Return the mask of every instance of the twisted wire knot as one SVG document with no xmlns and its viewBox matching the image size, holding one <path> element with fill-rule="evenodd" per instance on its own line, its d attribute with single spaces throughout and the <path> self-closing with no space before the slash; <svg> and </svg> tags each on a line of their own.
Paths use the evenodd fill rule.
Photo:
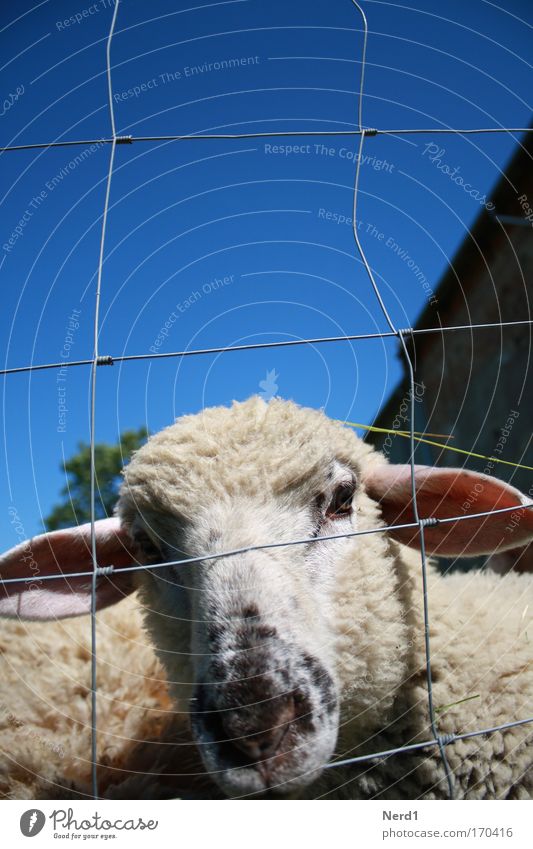
<svg viewBox="0 0 533 849">
<path fill-rule="evenodd" d="M 396 332 L 399 337 L 408 336 L 412 336 L 413 334 L 413 328 L 409 327 L 410 328 L 406 328 L 398 329 Z"/>
<path fill-rule="evenodd" d="M 434 517 L 431 517 L 427 518 L 423 518 L 419 519 L 419 525 L 423 527 L 429 527 L 438 525 L 440 521 L 438 518 Z"/>
<path fill-rule="evenodd" d="M 114 569 L 114 565 L 107 565 L 109 566 L 97 567 L 96 571 L 96 575 L 99 576 L 109 576 L 113 573 Z"/>
</svg>

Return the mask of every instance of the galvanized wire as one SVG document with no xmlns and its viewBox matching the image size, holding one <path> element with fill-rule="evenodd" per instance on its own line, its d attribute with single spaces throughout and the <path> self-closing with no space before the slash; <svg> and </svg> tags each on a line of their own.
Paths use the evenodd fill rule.
<svg viewBox="0 0 533 849">
<path fill-rule="evenodd" d="M 301 130 L 265 131 L 233 133 L 198 133 L 171 135 L 145 136 L 124 135 L 113 138 L 104 138 L 85 140 L 57 141 L 18 145 L 12 145 L 0 147 L 0 152 L 35 150 L 58 147 L 98 144 L 128 144 L 136 142 L 182 141 L 199 140 L 240 140 L 266 138 L 301 137 L 334 137 L 359 136 L 364 132 L 368 135 L 388 135 L 397 136 L 419 134 L 440 134 L 463 135 L 503 133 L 526 133 L 533 132 L 533 127 L 509 128 L 511 127 L 474 128 L 456 129 L 458 128 L 403 128 L 397 129 L 381 128 L 369 128 L 349 130 Z"/>
<path fill-rule="evenodd" d="M 431 667 L 431 651 L 429 629 L 429 617 L 427 583 L 427 564 L 424 526 L 429 520 L 420 518 L 417 500 L 415 469 L 414 417 L 415 413 L 415 382 L 413 365 L 405 341 L 405 332 L 397 329 L 387 309 L 359 238 L 357 212 L 359 189 L 359 182 L 363 149 L 367 131 L 362 129 L 362 108 L 364 92 L 363 87 L 368 25 L 364 11 L 356 0 L 351 1 L 362 17 L 364 34 L 362 60 L 361 85 L 359 99 L 359 126 L 362 131 L 360 136 L 355 177 L 352 222 L 352 230 L 357 248 L 378 302 L 392 333 L 398 335 L 408 370 L 410 390 L 410 440 L 411 444 L 410 461 L 412 502 L 415 522 L 419 527 L 423 594 L 424 635 L 428 708 L 431 729 L 438 745 L 447 780 L 449 797 L 454 798 L 453 778 L 442 740 L 439 734 L 434 707 Z"/>
<path fill-rule="evenodd" d="M 98 358 L 97 366 L 105 366 L 120 362 L 180 358 L 202 355 L 270 349 L 318 344 L 393 338 L 399 336 L 399 331 L 390 331 L 359 334 L 348 334 L 336 336 L 310 338 L 225 346 L 169 352 L 146 353 L 125 355 L 105 355 Z M 420 335 L 468 330 L 503 328 L 522 326 L 533 326 L 533 320 L 519 320 L 515 321 L 424 328 L 408 328 L 409 335 Z M 51 369 L 89 365 L 93 364 L 93 358 L 55 363 L 36 364 L 0 369 L 0 376 L 5 375 Z"/>
<path fill-rule="evenodd" d="M 106 49 L 106 57 L 109 107 L 111 126 L 113 135 L 106 186 L 102 223 L 95 300 L 94 323 L 94 347 L 91 371 L 90 408 L 90 503 L 91 549 L 93 568 L 91 587 L 91 736 L 92 762 L 92 782 L 93 798 L 98 799 L 97 756 L 97 665 L 96 642 L 96 607 L 97 585 L 99 569 L 97 557 L 96 534 L 96 479 L 95 456 L 96 412 L 96 381 L 99 357 L 99 319 L 102 279 L 107 222 L 116 145 L 116 140 L 111 71 L 111 48 L 120 0 L 115 0 L 115 4 Z"/>
<path fill-rule="evenodd" d="M 434 739 L 419 743 L 409 744 L 375 753 L 334 761 L 329 763 L 324 766 L 325 769 L 351 765 L 368 761 L 380 758 L 385 758 L 397 754 L 420 750 L 438 745 L 449 745 L 458 741 L 472 738 L 505 730 L 527 724 L 533 723 L 533 717 L 529 717 L 524 719 L 514 721 L 476 731 L 445 735 L 438 740 Z"/>
<path fill-rule="evenodd" d="M 140 564 L 116 568 L 111 564 L 98 568 L 98 575 L 112 576 L 135 571 L 148 571 L 171 567 L 178 567 L 210 561 L 257 551 L 301 545 L 310 545 L 326 541 L 364 536 L 380 533 L 420 528 L 420 523 L 433 526 L 486 518 L 501 514 L 511 513 L 518 510 L 533 509 L 533 503 L 525 504 L 444 518 L 429 517 L 412 522 L 389 525 L 383 525 L 369 529 L 283 541 L 261 543 L 215 553 L 207 553 L 192 557 L 173 560 L 148 565 Z M 38 580 L 65 580 L 91 576 L 93 571 L 63 572 L 47 575 L 39 575 Z M 0 578 L 0 586 L 36 581 L 35 576 Z"/>
</svg>

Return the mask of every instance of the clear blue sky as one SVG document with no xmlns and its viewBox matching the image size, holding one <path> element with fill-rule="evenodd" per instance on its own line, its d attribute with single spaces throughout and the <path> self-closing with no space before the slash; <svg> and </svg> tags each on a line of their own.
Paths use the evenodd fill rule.
<svg viewBox="0 0 533 849">
<path fill-rule="evenodd" d="M 350 226 L 338 219 L 351 214 L 355 140 L 304 139 L 298 152 L 274 151 L 273 140 L 142 143 L 117 148 L 103 278 L 100 352 L 117 355 L 298 338 L 387 329 L 355 250 Z M 118 133 L 140 135 L 272 129 L 349 129 L 355 127 L 362 41 L 360 19 L 349 0 L 322 2 L 238 0 L 217 3 L 122 0 L 112 50 L 114 102 Z M 531 114 L 531 3 L 525 0 L 507 2 L 414 0 L 414 4 L 364 1 L 370 29 L 363 124 L 385 128 L 420 127 L 528 126 Z M 95 282 L 109 146 L 35 151 L 0 155 L 2 201 L 0 252 L 2 365 L 14 366 L 62 359 L 71 314 L 79 318 L 67 356 L 74 359 L 91 356 Z M 370 423 L 401 375 L 395 340 L 131 363 L 98 370 L 97 439 L 114 441 L 121 430 L 145 424 L 153 432 L 183 413 L 262 392 L 268 371 L 267 390 L 325 410 L 332 416 Z M 490 191 L 512 153 L 517 138 L 501 135 L 489 137 L 379 137 L 367 139 L 361 175 L 360 234 L 394 320 L 407 327 L 426 305 L 428 294 L 406 262 L 409 256 L 434 287 L 482 206 L 433 164 L 425 145 L 439 141 L 441 160 L 459 172 L 481 196 Z M 22 0 L 2 7 L 2 145 L 66 139 L 95 139 L 110 135 L 105 68 L 105 45 L 112 14 L 111 0 L 60 2 Z M 89 433 L 89 368 L 70 369 L 65 382 L 54 371 L 2 378 L 3 454 L 0 475 L 0 548 L 18 542 L 8 510 L 15 507 L 27 535 L 37 532 L 64 481 L 59 465 Z M 58 405 L 64 396 L 68 412 L 60 422 Z M 174 312 L 166 339 L 159 334 Z"/>
</svg>

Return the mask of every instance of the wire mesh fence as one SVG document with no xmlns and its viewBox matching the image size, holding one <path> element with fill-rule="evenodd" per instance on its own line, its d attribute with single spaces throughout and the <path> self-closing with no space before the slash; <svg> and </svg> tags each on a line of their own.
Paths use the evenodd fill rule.
<svg viewBox="0 0 533 849">
<path fill-rule="evenodd" d="M 96 485 L 95 452 L 98 368 L 120 362 L 176 358 L 254 350 L 389 338 L 396 338 L 407 369 L 410 392 L 410 417 L 409 424 L 411 493 L 414 521 L 364 530 L 280 542 L 276 541 L 150 565 L 149 570 L 215 560 L 253 551 L 319 543 L 325 540 L 362 536 L 402 529 L 418 531 L 420 540 L 428 719 L 432 737 L 425 741 L 330 762 L 324 768 L 333 769 L 438 746 L 450 798 L 455 796 L 453 776 L 446 753 L 446 747 L 458 741 L 533 723 L 533 716 L 482 729 L 456 734 L 440 734 L 434 701 L 431 666 L 430 617 L 427 583 L 427 561 L 424 529 L 435 525 L 480 519 L 521 509 L 531 509 L 532 505 L 515 506 L 442 518 L 419 515 L 415 470 L 415 373 L 407 342 L 417 334 L 449 333 L 516 326 L 532 326 L 533 320 L 521 320 L 424 328 L 397 328 L 392 320 L 360 239 L 357 225 L 361 163 L 366 140 L 378 135 L 443 134 L 461 135 L 532 132 L 532 127 L 518 128 L 500 127 L 459 129 L 451 128 L 366 128 L 363 123 L 363 108 L 368 26 L 364 11 L 356 0 L 350 0 L 362 23 L 363 40 L 358 98 L 357 128 L 349 130 L 306 130 L 234 133 L 197 133 L 181 135 L 148 136 L 116 135 L 113 95 L 111 50 L 121 0 L 116 0 L 106 46 L 106 69 L 111 136 L 92 140 L 56 141 L 0 147 L 0 152 L 29 151 L 92 144 L 109 144 L 110 150 L 101 231 L 94 308 L 92 358 L 49 363 L 36 363 L 0 370 L 2 376 L 57 368 L 89 366 L 91 370 L 90 391 L 90 442 L 91 542 L 92 570 L 40 576 L 40 580 L 60 580 L 83 577 L 91 578 L 91 699 L 92 791 L 94 798 L 98 798 L 97 751 L 97 645 L 96 594 L 98 578 L 120 572 L 130 572 L 147 568 L 140 564 L 117 568 L 112 565 L 100 566 L 98 562 L 95 525 L 96 519 Z M 110 195 L 117 146 L 162 141 L 188 142 L 300 136 L 305 137 L 346 137 L 358 139 L 353 197 L 352 227 L 355 245 L 382 313 L 389 327 L 389 331 L 224 346 L 168 352 L 144 352 L 128 355 L 101 354 L 99 347 L 99 319 Z M 0 584 L 4 585 L 27 582 L 32 577 L 2 578 Z"/>
</svg>

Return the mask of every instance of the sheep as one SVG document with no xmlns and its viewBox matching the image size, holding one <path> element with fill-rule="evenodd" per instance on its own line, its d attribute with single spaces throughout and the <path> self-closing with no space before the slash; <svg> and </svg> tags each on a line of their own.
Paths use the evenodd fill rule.
<svg viewBox="0 0 533 849">
<path fill-rule="evenodd" d="M 282 399 L 252 399 L 186 416 L 149 439 L 126 467 L 116 516 L 96 523 L 98 563 L 115 565 L 115 573 L 98 578 L 99 758 L 100 792 L 108 798 L 164 798 L 186 794 L 236 798 L 442 799 L 449 796 L 440 750 L 434 745 L 383 758 L 325 769 L 327 763 L 434 739 L 428 717 L 420 533 L 412 524 L 410 467 L 393 465 L 350 430 L 319 412 Z M 27 727 L 62 746 L 63 760 L 13 728 L 0 784 L 6 797 L 58 798 L 89 795 L 88 630 L 83 619 L 68 619 L 90 611 L 90 577 L 38 582 L 39 574 L 91 570 L 90 525 L 40 536 L 0 557 L 2 578 L 29 575 L 23 556 L 33 561 L 32 583 L 5 583 L 0 615 L 12 618 L 2 633 L 3 661 L 10 675 L 4 701 Z M 455 735 L 533 716 L 532 628 L 533 584 L 529 574 L 457 573 L 442 577 L 430 559 L 427 570 L 433 695 L 439 735 Z M 526 545 L 533 537 L 533 515 L 526 497 L 509 485 L 469 470 L 415 467 L 419 516 L 444 518 L 507 507 L 516 507 L 512 524 L 507 513 L 424 527 L 427 551 L 450 556 L 471 556 Z M 445 749 L 457 799 L 525 799 L 533 796 L 533 750 L 530 725 L 451 742 Z M 135 561 L 147 568 L 121 573 L 121 567 Z M 395 524 L 395 531 L 359 533 Z M 260 548 L 270 542 L 301 544 Z M 34 681 L 20 680 L 29 668 Z"/>
</svg>

